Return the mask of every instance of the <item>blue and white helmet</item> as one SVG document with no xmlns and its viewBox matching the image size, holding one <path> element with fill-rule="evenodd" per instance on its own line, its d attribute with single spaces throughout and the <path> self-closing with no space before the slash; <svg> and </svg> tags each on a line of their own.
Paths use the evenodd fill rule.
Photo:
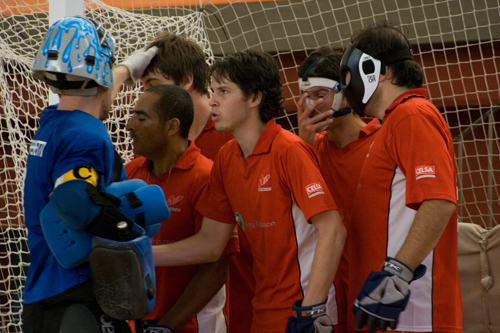
<svg viewBox="0 0 500 333">
<path fill-rule="evenodd" d="M 96 94 L 98 85 L 113 89 L 112 69 L 115 58 L 115 40 L 109 36 L 96 21 L 78 16 L 61 18 L 51 26 L 43 41 L 35 59 L 33 67 L 33 76 L 47 83 L 55 94 L 92 96 Z"/>
</svg>

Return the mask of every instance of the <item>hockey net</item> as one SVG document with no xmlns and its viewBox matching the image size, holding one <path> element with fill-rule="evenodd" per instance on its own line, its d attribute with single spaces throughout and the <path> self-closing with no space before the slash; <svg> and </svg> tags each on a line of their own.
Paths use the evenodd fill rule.
<svg viewBox="0 0 500 333">
<path fill-rule="evenodd" d="M 151 40 L 160 29 L 167 29 L 194 38 L 205 49 L 209 65 L 216 57 L 249 48 L 260 49 L 273 54 L 281 69 L 287 111 L 276 120 L 286 128 L 296 132 L 296 102 L 299 96 L 296 69 L 311 50 L 326 44 L 341 49 L 346 46 L 352 33 L 366 24 L 380 20 L 400 22 L 406 29 L 417 60 L 425 70 L 425 86 L 429 89 L 430 98 L 440 110 L 450 126 L 454 138 L 459 176 L 460 220 L 488 227 L 498 225 L 500 221 L 499 189 L 500 175 L 500 141 L 497 134 L 500 129 L 499 97 L 500 47 L 500 11 L 497 0 L 479 0 L 468 2 L 453 0 L 434 1 L 400 0 L 315 1 L 256 0 L 250 1 L 220 0 L 205 1 L 199 0 L 85 0 L 85 14 L 99 21 L 117 39 L 117 57 L 119 61 Z M 2 63 L 0 70 L 1 121 L 0 194 L 0 332 L 21 332 L 22 288 L 29 261 L 22 205 L 24 172 L 29 143 L 38 125 L 38 116 L 49 100 L 47 87 L 31 78 L 30 69 L 37 49 L 48 27 L 48 1 L 8 0 L 0 3 L 0 56 Z M 112 114 L 106 124 L 123 159 L 128 162 L 132 155 L 125 127 L 129 112 L 141 91 L 139 86 L 123 88 L 112 108 Z"/>
</svg>

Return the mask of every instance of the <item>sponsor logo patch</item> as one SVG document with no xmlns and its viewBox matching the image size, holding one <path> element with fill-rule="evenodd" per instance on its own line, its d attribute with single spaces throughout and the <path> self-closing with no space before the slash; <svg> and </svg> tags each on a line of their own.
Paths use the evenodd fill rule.
<svg viewBox="0 0 500 333">
<path fill-rule="evenodd" d="M 433 165 L 423 165 L 415 168 L 415 176 L 417 180 L 423 178 L 436 178 L 435 173 L 435 166 Z"/>
<path fill-rule="evenodd" d="M 43 155 L 43 151 L 47 143 L 47 142 L 42 141 L 38 140 L 32 140 L 32 141 L 29 148 L 29 155 L 37 156 L 38 157 L 42 157 Z"/>
<path fill-rule="evenodd" d="M 307 185 L 305 188 L 307 194 L 309 198 L 311 198 L 315 196 L 320 194 L 324 194 L 324 191 L 320 183 L 314 183 Z"/>
</svg>

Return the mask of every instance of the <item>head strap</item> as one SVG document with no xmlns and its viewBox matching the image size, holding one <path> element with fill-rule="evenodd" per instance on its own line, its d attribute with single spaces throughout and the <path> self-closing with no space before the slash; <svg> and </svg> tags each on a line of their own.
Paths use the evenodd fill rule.
<svg viewBox="0 0 500 333">
<path fill-rule="evenodd" d="M 380 59 L 381 63 L 381 74 L 384 75 L 385 73 L 385 67 L 393 64 L 399 62 L 407 60 L 413 60 L 413 50 L 410 48 L 406 48 L 392 53 L 388 56 Z"/>
<path fill-rule="evenodd" d="M 322 60 L 322 58 L 317 58 L 308 68 L 304 73 L 302 77 L 303 82 L 308 80 L 309 73 L 314 69 L 318 62 Z"/>
</svg>

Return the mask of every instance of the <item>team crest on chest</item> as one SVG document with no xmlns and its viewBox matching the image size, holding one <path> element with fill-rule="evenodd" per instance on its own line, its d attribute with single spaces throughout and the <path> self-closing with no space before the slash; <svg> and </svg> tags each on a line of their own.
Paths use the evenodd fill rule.
<svg viewBox="0 0 500 333">
<path fill-rule="evenodd" d="M 258 191 L 271 191 L 272 188 L 268 185 L 271 185 L 268 183 L 271 176 L 270 175 L 270 174 L 265 175 L 261 174 L 259 180 Z"/>
<path fill-rule="evenodd" d="M 167 199 L 167 203 L 171 211 L 179 212 L 182 210 L 179 208 L 174 207 L 172 206 L 183 200 L 184 197 L 182 196 L 176 196 L 172 194 Z"/>
</svg>

